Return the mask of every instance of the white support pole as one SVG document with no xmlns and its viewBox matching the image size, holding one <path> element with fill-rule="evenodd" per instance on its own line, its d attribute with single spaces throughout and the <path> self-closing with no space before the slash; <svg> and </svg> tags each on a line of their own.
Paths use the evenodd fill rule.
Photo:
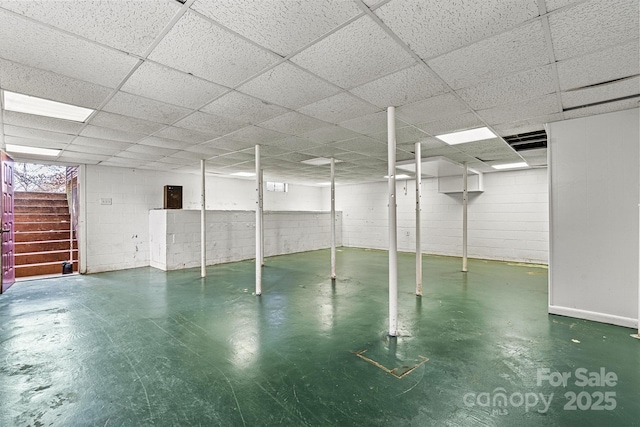
<svg viewBox="0 0 640 427">
<path fill-rule="evenodd" d="M 261 263 L 262 257 L 262 219 L 261 221 L 262 213 L 262 204 L 263 202 L 262 197 L 261 184 L 260 145 L 255 145 L 256 195 L 256 233 L 255 237 L 256 245 L 256 256 L 255 260 L 256 272 L 256 282 L 255 295 L 261 295 L 262 291 L 262 267 Z"/>
<path fill-rule="evenodd" d="M 462 268 L 462 272 L 468 272 L 467 263 L 467 241 L 468 223 L 467 219 L 468 209 L 468 169 L 467 162 L 464 162 L 463 165 L 463 238 L 462 247 L 463 251 Z"/>
<path fill-rule="evenodd" d="M 421 143 L 416 141 L 415 146 L 416 192 L 416 232 L 415 230 L 416 238 L 416 296 L 422 296 L 422 263 L 421 240 L 421 199 L 422 195 L 421 186 Z"/>
<path fill-rule="evenodd" d="M 205 192 L 206 188 L 205 171 L 206 173 L 205 164 L 205 160 L 201 158 L 201 276 L 202 278 L 206 277 L 206 205 Z"/>
<path fill-rule="evenodd" d="M 640 339 L 640 256 L 639 258 L 639 274 L 638 295 L 638 329 L 637 334 L 632 334 L 631 336 L 635 338 Z M 640 234 L 639 236 L 639 245 L 640 243 Z M 640 219 L 640 213 L 639 215 L 639 221 Z M 639 207 L 640 209 L 640 204 Z"/>
<path fill-rule="evenodd" d="M 260 253 L 261 257 L 260 261 L 260 265 L 263 266 L 265 265 L 264 260 L 264 216 L 263 212 L 264 200 L 264 186 L 263 173 L 263 169 L 260 169 L 259 178 L 259 187 L 258 185 L 259 193 L 259 197 L 261 209 L 260 210 L 260 228 L 261 232 L 260 239 L 261 249 Z"/>
<path fill-rule="evenodd" d="M 336 249 L 335 210 L 335 159 L 331 157 L 330 172 L 330 196 L 331 200 L 330 201 L 331 205 L 330 207 L 331 211 L 330 220 L 331 224 L 330 228 L 331 234 L 330 240 L 331 248 L 331 279 L 336 279 Z"/>
<path fill-rule="evenodd" d="M 389 335 L 393 337 L 397 336 L 398 332 L 398 282 L 397 259 L 397 224 L 396 213 L 397 209 L 396 200 L 396 178 L 395 174 L 396 164 L 396 140 L 395 117 L 395 107 L 390 106 L 387 110 L 388 130 L 388 182 L 389 202 L 388 207 L 389 213 L 388 217 L 389 239 Z"/>
</svg>

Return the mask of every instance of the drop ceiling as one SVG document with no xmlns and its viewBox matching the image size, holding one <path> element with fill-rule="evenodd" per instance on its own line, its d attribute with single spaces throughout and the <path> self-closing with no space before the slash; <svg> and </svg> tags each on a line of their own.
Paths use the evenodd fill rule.
<svg viewBox="0 0 640 427">
<path fill-rule="evenodd" d="M 220 0 L 94 1 L 0 1 L 0 89 L 96 109 L 84 124 L 3 110 L 0 120 L 0 143 L 60 149 L 58 157 L 47 161 L 106 165 L 131 168 L 198 172 L 200 159 L 206 159 L 208 173 L 226 175 L 253 170 L 253 146 L 261 144 L 265 177 L 290 182 L 313 184 L 327 181 L 329 167 L 301 163 L 316 157 L 337 158 L 336 179 L 340 184 L 378 180 L 386 174 L 386 106 L 397 107 L 397 160 L 412 160 L 415 142 L 421 143 L 423 158 L 438 156 L 456 162 L 467 162 L 472 169 L 490 173 L 492 164 L 528 161 L 533 168 L 546 165 L 545 147 L 517 152 L 502 138 L 542 131 L 545 123 L 636 107 L 640 99 L 639 0 L 487 0 L 475 2 L 445 2 L 437 0 L 313 0 Z M 500 138 L 449 147 L 433 136 L 481 126 L 489 126 Z M 16 157 L 21 160 L 45 161 L 38 157 Z"/>
</svg>

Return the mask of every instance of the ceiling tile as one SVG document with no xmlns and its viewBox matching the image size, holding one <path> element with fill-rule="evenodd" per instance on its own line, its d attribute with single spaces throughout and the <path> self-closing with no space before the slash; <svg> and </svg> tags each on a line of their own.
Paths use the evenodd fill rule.
<svg viewBox="0 0 640 427">
<path fill-rule="evenodd" d="M 287 109 L 244 94 L 236 91 L 232 91 L 219 98 L 201 109 L 202 111 L 224 117 L 230 118 L 240 122 L 247 123 L 256 124 L 287 112 Z"/>
<path fill-rule="evenodd" d="M 350 88 L 384 75 L 409 65 L 415 62 L 412 56 L 399 45 L 379 26 L 369 16 L 364 16 L 294 56 L 291 61 L 343 88 Z"/>
<path fill-rule="evenodd" d="M 23 127 L 67 134 L 77 134 L 84 125 L 83 123 L 74 122 L 60 119 L 21 113 L 5 110 L 3 118 L 5 125 L 11 125 Z"/>
<path fill-rule="evenodd" d="M 148 146 L 164 148 L 171 149 L 184 149 L 191 146 L 195 144 L 191 142 L 181 142 L 176 140 L 157 137 L 158 136 L 151 136 L 141 140 L 136 144 L 148 145 Z"/>
<path fill-rule="evenodd" d="M 561 93 L 563 107 L 568 108 L 620 98 L 627 96 L 634 95 L 640 96 L 640 77 L 635 77 L 599 86 L 566 92 Z"/>
<path fill-rule="evenodd" d="M 197 153 L 205 154 L 209 156 L 217 156 L 229 153 L 229 151 L 224 149 L 211 146 L 208 142 L 203 144 L 200 144 L 191 146 L 186 148 L 185 151 Z"/>
<path fill-rule="evenodd" d="M 279 132 L 292 135 L 301 135 L 311 130 L 327 126 L 326 122 L 295 112 L 290 112 L 261 123 L 260 126 L 269 129 Z"/>
<path fill-rule="evenodd" d="M 11 62 L 0 59 L 0 81 L 3 89 L 19 93 L 93 109 L 101 105 L 111 93 L 112 89 L 79 80 L 58 74 Z"/>
<path fill-rule="evenodd" d="M 190 110 L 146 98 L 141 97 L 123 92 L 118 92 L 104 107 L 105 111 L 159 123 L 170 124 L 189 113 Z"/>
<path fill-rule="evenodd" d="M 105 156 L 112 156 L 123 150 L 107 146 L 91 146 L 83 144 L 79 144 L 74 142 L 74 143 L 67 146 L 64 152 L 65 154 L 69 152 L 84 153 Z"/>
<path fill-rule="evenodd" d="M 135 144 L 125 150 L 124 152 L 142 153 L 151 154 L 158 156 L 168 156 L 174 154 L 179 150 L 176 148 L 164 148 L 160 147 L 141 144 Z"/>
<path fill-rule="evenodd" d="M 346 92 L 343 92 L 297 109 L 302 113 L 318 118 L 327 122 L 334 123 L 340 122 L 354 118 L 374 113 L 380 109 L 373 105 L 363 101 Z"/>
<path fill-rule="evenodd" d="M 557 66 L 560 88 L 563 90 L 573 89 L 613 80 L 639 74 L 640 72 L 640 45 L 638 39 L 619 46 L 589 54 L 584 56 L 558 62 Z"/>
<path fill-rule="evenodd" d="M 473 113 L 464 113 L 431 122 L 415 124 L 415 126 L 421 129 L 431 135 L 436 135 L 483 126 L 483 122 Z"/>
<path fill-rule="evenodd" d="M 595 106 L 582 108 L 565 112 L 564 115 L 565 119 L 570 119 L 589 116 L 633 108 L 639 108 L 638 98 L 631 99 L 603 104 Z"/>
<path fill-rule="evenodd" d="M 149 134 L 157 131 L 166 126 L 166 125 L 112 113 L 104 111 L 99 111 L 91 117 L 90 124 L 92 125 L 125 131 L 135 133 Z"/>
<path fill-rule="evenodd" d="M 136 168 L 146 163 L 144 160 L 138 159 L 123 158 L 114 156 L 100 163 L 100 165 L 106 166 L 125 167 Z"/>
<path fill-rule="evenodd" d="M 231 151 L 245 150 L 249 151 L 253 150 L 255 146 L 255 142 L 237 140 L 227 137 L 223 137 L 210 141 L 211 146 L 218 148 L 222 148 Z"/>
<path fill-rule="evenodd" d="M 397 107 L 437 95 L 447 91 L 446 85 L 422 64 L 418 64 L 354 88 L 349 91 L 379 107 L 384 108 L 391 106 Z"/>
<path fill-rule="evenodd" d="M 478 111 L 478 113 L 488 124 L 501 124 L 519 121 L 560 112 L 556 95 L 550 94 L 539 98 L 518 103 L 500 106 Z"/>
<path fill-rule="evenodd" d="M 78 2 L 41 0 L 37 1 L 0 1 L 0 7 L 10 10 L 56 27 L 123 51 L 142 55 L 180 8 L 177 3 L 150 1 L 128 1 L 124 2 L 106 1 L 86 1 Z"/>
<path fill-rule="evenodd" d="M 174 126 L 184 128 L 189 130 L 221 136 L 239 129 L 245 125 L 230 119 L 196 111 L 196 112 L 175 123 Z"/>
<path fill-rule="evenodd" d="M 323 145 L 305 138 L 294 136 L 286 139 L 277 141 L 269 145 L 290 151 L 299 151 L 306 150 L 318 147 L 318 146 Z"/>
<path fill-rule="evenodd" d="M 294 109 L 334 94 L 340 91 L 338 88 L 312 75 L 289 63 L 285 62 L 264 73 L 240 87 L 239 90 L 248 94 L 272 103 Z"/>
<path fill-rule="evenodd" d="M 437 96 L 411 104 L 406 105 L 397 109 L 397 118 L 411 124 L 415 124 L 439 120 L 449 117 L 470 112 L 467 106 L 452 94 L 449 93 Z"/>
<path fill-rule="evenodd" d="M 318 143 L 330 143 L 353 138 L 359 136 L 359 134 L 345 128 L 335 125 L 319 128 L 305 133 L 301 136 Z"/>
<path fill-rule="evenodd" d="M 80 135 L 84 136 L 97 138 L 110 140 L 114 140 L 126 142 L 135 142 L 141 139 L 145 136 L 144 134 L 134 133 L 129 132 L 121 130 L 114 129 L 102 127 L 88 125 L 81 131 Z"/>
<path fill-rule="evenodd" d="M 537 20 L 507 32 L 485 39 L 471 45 L 433 59 L 428 62 L 432 69 L 442 77 L 452 88 L 457 89 L 477 85 L 483 82 L 493 80 L 523 70 L 542 66 L 549 62 L 545 39 L 540 21 Z"/>
<path fill-rule="evenodd" d="M 388 150 L 386 144 L 365 136 L 339 142 L 332 145 L 339 149 L 373 156 L 374 155 L 385 155 Z"/>
<path fill-rule="evenodd" d="M 544 124 L 558 121 L 563 119 L 563 114 L 561 113 L 552 114 L 519 121 L 510 123 L 500 124 L 493 127 L 501 136 L 506 136 L 524 133 L 532 131 L 536 131 L 544 129 Z"/>
<path fill-rule="evenodd" d="M 539 14 L 536 0 L 485 0 L 478 2 L 427 0 L 390 1 L 375 11 L 385 24 L 416 52 L 421 58 L 425 59 L 445 53 L 466 45 L 472 42 L 506 30 L 535 17 Z"/>
<path fill-rule="evenodd" d="M 216 0 L 194 2 L 193 9 L 215 20 L 230 29 L 259 44 L 283 56 L 290 54 L 331 30 L 352 17 L 362 12 L 354 3 L 341 0 L 308 1 L 296 2 L 286 0 L 270 1 L 267 6 L 263 3 L 250 0 Z"/>
<path fill-rule="evenodd" d="M 87 164 L 97 164 L 102 161 L 105 161 L 112 156 L 107 155 L 103 155 L 65 150 L 56 160 L 72 163 Z"/>
<path fill-rule="evenodd" d="M 250 125 L 227 135 L 230 138 L 234 140 L 250 142 L 254 144 L 263 144 L 285 139 L 289 137 L 289 135 L 285 134 L 261 127 Z"/>
<path fill-rule="evenodd" d="M 69 143 L 74 139 L 74 135 L 52 132 L 44 130 L 21 127 L 5 124 L 4 127 L 4 134 L 19 137 L 36 140 L 48 140 L 54 142 Z"/>
<path fill-rule="evenodd" d="M 491 81 L 472 87 L 458 90 L 457 93 L 472 109 L 485 109 L 499 105 L 517 102 L 535 98 L 555 92 L 555 81 L 551 64 L 543 67 L 529 70 Z"/>
<path fill-rule="evenodd" d="M 581 2 L 583 0 L 546 0 L 546 8 L 548 12 L 564 7 L 573 3 Z"/>
<path fill-rule="evenodd" d="M 387 111 L 372 114 L 354 119 L 345 121 L 339 123 L 340 126 L 362 134 L 368 135 L 375 134 L 382 132 L 386 132 L 387 128 Z"/>
<path fill-rule="evenodd" d="M 313 157 L 324 157 L 329 158 L 333 157 L 339 159 L 342 154 L 346 153 L 346 150 L 341 149 L 338 145 L 342 143 L 335 143 L 333 144 L 324 144 L 320 146 L 313 148 L 306 149 L 302 150 L 302 154 L 307 154 Z"/>
<path fill-rule="evenodd" d="M 185 160 L 198 161 L 202 159 L 206 159 L 208 156 L 204 154 L 186 151 L 178 151 L 172 155 L 165 158 L 170 159 L 176 159 Z"/>
<path fill-rule="evenodd" d="M 232 87 L 261 70 L 277 62 L 277 57 L 201 18 L 193 13 L 187 12 L 157 46 L 148 58 L 155 61 L 222 85 Z"/>
<path fill-rule="evenodd" d="M 109 87 L 116 87 L 128 73 L 136 63 L 137 59 L 124 53 L 102 47 L 13 15 L 0 9 L 0 58 L 10 58 L 14 62 L 18 62 L 29 66 L 49 71 L 85 81 Z"/>
<path fill-rule="evenodd" d="M 122 91 L 161 101 L 170 104 L 196 109 L 222 94 L 229 89 L 190 75 L 147 61 L 140 66 L 121 88 Z"/>
<path fill-rule="evenodd" d="M 117 157 L 121 158 L 132 159 L 144 160 L 149 161 L 156 161 L 166 156 L 163 155 L 158 152 L 140 152 L 128 150 L 124 150 L 117 154 Z"/>
<path fill-rule="evenodd" d="M 201 143 L 215 138 L 215 135 L 208 133 L 204 133 L 172 126 L 169 126 L 155 133 L 154 136 L 190 143 Z"/>
<path fill-rule="evenodd" d="M 429 137 L 427 134 L 413 126 L 407 126 L 403 127 L 396 127 L 396 143 L 399 144 L 414 143 L 420 141 Z M 382 132 L 382 133 L 371 135 L 371 137 L 385 143 L 388 141 L 388 136 L 387 132 Z"/>
<path fill-rule="evenodd" d="M 638 0 L 610 0 L 608 1 L 593 1 L 585 2 L 549 15 L 549 26 L 556 60 L 562 60 L 581 55 L 609 46 L 620 44 L 629 40 L 637 39 L 640 25 L 640 12 Z"/>
<path fill-rule="evenodd" d="M 113 153 L 129 148 L 132 144 L 127 142 L 108 140 L 88 137 L 84 137 L 80 136 L 73 140 L 73 145 L 79 146 L 83 146 L 88 147 L 89 150 L 96 148 L 106 150 Z"/>
</svg>

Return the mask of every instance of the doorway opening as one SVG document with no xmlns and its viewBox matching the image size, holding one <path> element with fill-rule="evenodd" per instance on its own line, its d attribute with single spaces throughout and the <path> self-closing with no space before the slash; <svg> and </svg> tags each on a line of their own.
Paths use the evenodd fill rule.
<svg viewBox="0 0 640 427">
<path fill-rule="evenodd" d="M 38 276 L 67 274 L 77 272 L 79 259 L 77 235 L 79 206 L 78 193 L 78 166 L 62 166 L 14 162 L 14 233 L 15 275 L 17 279 Z"/>
</svg>

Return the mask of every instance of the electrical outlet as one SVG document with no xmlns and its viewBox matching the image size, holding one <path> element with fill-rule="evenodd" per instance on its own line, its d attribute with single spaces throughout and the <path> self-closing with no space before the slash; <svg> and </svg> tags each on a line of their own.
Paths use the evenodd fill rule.
<svg viewBox="0 0 640 427">
<path fill-rule="evenodd" d="M 101 198 L 100 200 L 100 204 L 103 205 L 112 205 L 112 198 Z"/>
</svg>

